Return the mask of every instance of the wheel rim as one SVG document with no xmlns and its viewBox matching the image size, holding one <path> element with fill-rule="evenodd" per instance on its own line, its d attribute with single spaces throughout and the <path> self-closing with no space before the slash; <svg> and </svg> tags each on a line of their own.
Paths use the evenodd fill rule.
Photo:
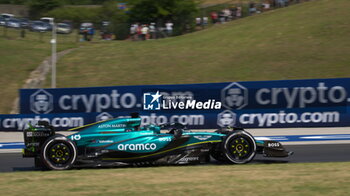
<svg viewBox="0 0 350 196">
<path fill-rule="evenodd" d="M 229 150 L 231 153 L 232 157 L 236 160 L 243 160 L 248 157 L 252 154 L 252 145 L 246 138 L 242 137 L 236 137 L 231 140 L 229 144 Z"/>
<path fill-rule="evenodd" d="M 55 165 L 63 165 L 67 163 L 71 158 L 71 151 L 69 147 L 66 144 L 62 143 L 55 143 L 49 148 L 48 153 L 48 157 L 51 163 L 52 163 Z"/>
</svg>

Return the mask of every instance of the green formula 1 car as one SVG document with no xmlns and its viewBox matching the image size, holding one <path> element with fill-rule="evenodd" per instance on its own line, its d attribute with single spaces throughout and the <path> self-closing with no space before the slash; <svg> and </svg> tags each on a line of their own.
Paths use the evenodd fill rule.
<svg viewBox="0 0 350 196">
<path fill-rule="evenodd" d="M 170 125 L 165 125 L 159 126 L 151 125 L 140 127 L 141 119 L 137 116 L 130 118 L 124 118 L 102 121 L 72 129 L 76 133 L 66 136 L 56 134 L 52 127 L 46 121 L 40 121 L 36 126 L 32 126 L 24 131 L 25 148 L 23 150 L 23 157 L 35 157 L 35 167 L 42 167 L 54 170 L 63 170 L 75 167 L 91 167 L 109 165 L 115 166 L 122 165 L 135 165 L 192 164 L 205 163 L 210 161 L 210 156 L 219 161 L 237 164 L 241 164 L 250 162 L 258 152 L 268 157 L 286 157 L 292 154 L 292 152 L 287 152 L 279 142 L 273 141 L 259 141 L 254 139 L 252 135 L 240 128 L 225 129 L 214 132 L 194 132 L 184 129 L 183 125 L 177 123 Z M 161 131 L 162 128 L 166 128 L 168 132 Z"/>
</svg>

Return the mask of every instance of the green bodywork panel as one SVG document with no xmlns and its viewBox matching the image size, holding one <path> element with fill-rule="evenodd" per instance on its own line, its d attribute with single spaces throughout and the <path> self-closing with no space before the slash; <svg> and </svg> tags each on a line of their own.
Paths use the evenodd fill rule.
<svg viewBox="0 0 350 196">
<path fill-rule="evenodd" d="M 162 149 L 175 139 L 174 135 L 169 133 L 161 133 L 161 129 L 159 126 L 151 125 L 142 127 L 137 129 L 141 124 L 141 118 L 124 118 L 122 119 L 114 119 L 106 121 L 103 121 L 73 129 L 71 131 L 78 131 L 78 132 L 67 137 L 75 142 L 78 147 L 92 147 L 96 148 L 100 147 L 104 149 L 129 152 L 134 153 L 149 153 L 158 151 Z M 182 137 L 188 137 L 189 139 L 178 148 L 199 144 L 208 143 L 214 143 L 221 142 L 225 135 L 223 134 L 212 132 L 199 132 L 183 131 Z"/>
</svg>

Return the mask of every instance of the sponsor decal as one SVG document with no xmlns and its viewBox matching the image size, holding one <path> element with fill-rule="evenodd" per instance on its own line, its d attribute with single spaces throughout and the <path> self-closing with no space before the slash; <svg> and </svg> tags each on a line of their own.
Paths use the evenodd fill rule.
<svg viewBox="0 0 350 196">
<path fill-rule="evenodd" d="M 96 143 L 113 143 L 113 140 L 97 140 Z"/>
<path fill-rule="evenodd" d="M 200 136 L 195 136 L 193 137 L 199 140 L 206 140 L 211 138 L 213 136 L 209 135 L 198 135 Z"/>
<path fill-rule="evenodd" d="M 28 146 L 39 146 L 40 143 L 36 142 L 32 143 L 28 143 L 27 147 Z"/>
<path fill-rule="evenodd" d="M 280 143 L 274 142 L 272 143 L 270 142 L 266 145 L 269 147 L 273 147 L 271 148 L 276 147 L 280 147 Z"/>
<path fill-rule="evenodd" d="M 141 144 L 119 144 L 117 147 L 118 150 L 123 151 L 132 151 L 149 150 L 155 150 L 157 147 L 158 146 L 154 143 L 147 143 L 143 144 L 143 143 Z"/>
<path fill-rule="evenodd" d="M 241 85 L 241 84 L 234 82 L 225 87 L 221 92 L 221 101 L 224 107 L 228 109 L 236 109 L 238 110 L 243 108 L 248 105 L 248 89 Z"/>
<path fill-rule="evenodd" d="M 39 90 L 38 90 L 30 96 L 30 101 L 31 111 L 37 114 L 44 114 L 48 113 L 53 110 L 53 96 L 49 93 L 46 91 L 42 89 L 41 89 Z"/>
<path fill-rule="evenodd" d="M 108 128 L 123 128 L 127 126 L 124 124 L 102 124 L 98 126 L 99 129 Z"/>
<path fill-rule="evenodd" d="M 26 132 L 27 137 L 47 137 L 51 134 L 49 133 L 40 131 L 36 131 L 34 132 Z"/>
<path fill-rule="evenodd" d="M 185 156 L 177 161 L 179 162 L 182 163 L 180 162 L 185 163 L 193 161 L 198 161 L 199 159 L 199 157 L 188 157 L 188 155 Z"/>
<path fill-rule="evenodd" d="M 144 131 L 138 134 L 142 135 L 153 135 L 153 132 L 148 131 Z"/>
<path fill-rule="evenodd" d="M 226 110 L 218 114 L 217 119 L 217 124 L 221 127 L 234 127 L 234 126 L 236 123 L 236 117 L 237 115 L 233 112 L 229 110 Z"/>
<path fill-rule="evenodd" d="M 160 141 L 171 141 L 171 138 L 169 137 L 162 137 L 157 139 Z"/>
</svg>

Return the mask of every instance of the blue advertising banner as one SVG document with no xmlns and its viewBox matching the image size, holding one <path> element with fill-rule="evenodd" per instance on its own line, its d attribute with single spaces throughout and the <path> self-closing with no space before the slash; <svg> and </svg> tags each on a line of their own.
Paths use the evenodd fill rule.
<svg viewBox="0 0 350 196">
<path fill-rule="evenodd" d="M 154 93 L 158 91 L 164 96 L 175 96 L 178 101 L 190 97 L 199 101 L 205 101 L 210 99 L 214 99 L 220 102 L 220 90 L 230 83 L 217 83 L 215 84 L 197 84 L 175 85 L 157 85 L 135 86 L 94 87 L 82 88 L 41 89 L 20 89 L 20 113 L 34 113 L 38 114 L 57 113 L 81 113 L 104 112 L 109 112 L 138 111 L 143 110 L 143 93 Z"/>
<path fill-rule="evenodd" d="M 0 131 L 20 131 L 28 128 L 29 124 L 36 124 L 40 120 L 48 121 L 52 125 L 55 127 L 55 130 L 67 130 L 76 127 L 81 126 L 99 121 L 107 120 L 114 118 L 129 118 L 131 113 L 125 112 L 111 113 L 105 112 L 100 113 L 72 113 L 50 114 L 26 114 L 0 115 Z M 195 129 L 200 129 L 217 128 L 216 121 L 212 121 L 216 118 L 215 114 L 205 113 L 197 111 L 198 112 L 187 114 L 174 114 L 164 113 L 160 114 L 153 112 L 145 112 L 147 111 L 139 113 L 142 120 L 142 125 L 155 124 L 159 125 L 161 124 L 177 122 L 184 124 L 186 124 L 188 128 Z"/>
<path fill-rule="evenodd" d="M 155 124 L 159 125 L 161 124 L 178 122 L 186 125 L 187 128 L 192 129 L 217 129 L 221 127 L 233 126 L 247 128 L 278 127 L 329 127 L 350 126 L 350 117 L 349 113 L 345 114 L 338 114 L 335 112 L 306 112 L 301 114 L 292 112 L 276 113 L 235 113 L 229 110 L 220 110 L 215 113 L 199 111 L 189 113 L 184 111 L 180 114 L 143 111 L 139 114 L 142 120 L 142 125 Z M 22 114 L 0 115 L 0 131 L 21 131 L 28 127 L 29 123 L 35 124 L 40 120 L 45 120 L 55 127 L 55 130 L 65 130 L 107 119 L 116 118 L 130 117 L 129 112 L 103 112 L 101 113 L 71 113 L 49 114 Z"/>
<path fill-rule="evenodd" d="M 350 78 L 333 79 L 288 80 L 221 83 L 173 85 L 116 86 L 106 87 L 72 88 L 48 89 L 20 89 L 20 112 L 26 116 L 54 117 L 63 114 L 67 117 L 81 116 L 84 120 L 84 124 L 96 121 L 96 116 L 102 113 L 108 114 L 115 117 L 128 115 L 132 112 L 138 112 L 145 117 L 143 121 L 156 124 L 167 122 L 180 122 L 186 124 L 191 128 L 213 128 L 229 126 L 238 126 L 250 128 L 269 127 L 311 127 L 350 126 Z"/>
</svg>

